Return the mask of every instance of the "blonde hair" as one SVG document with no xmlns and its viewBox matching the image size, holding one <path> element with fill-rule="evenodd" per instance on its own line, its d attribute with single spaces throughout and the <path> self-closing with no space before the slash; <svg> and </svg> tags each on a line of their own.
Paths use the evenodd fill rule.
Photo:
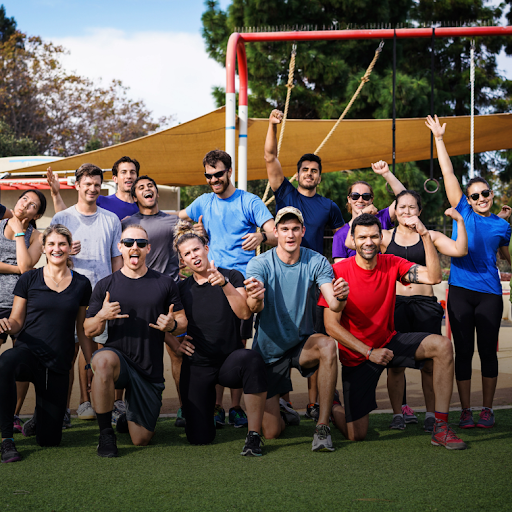
<svg viewBox="0 0 512 512">
<path fill-rule="evenodd" d="M 145 228 L 138 224 L 131 224 L 129 225 L 123 229 L 121 236 L 129 229 L 133 228 L 134 229 L 138 229 L 144 232 L 149 242 L 149 236 Z"/>
<path fill-rule="evenodd" d="M 72 235 L 67 227 L 61 224 L 55 224 L 50 226 L 45 229 L 42 235 L 42 245 L 45 246 L 47 239 L 51 234 L 55 233 L 59 235 L 64 236 L 67 240 L 69 245 L 72 246 Z M 67 265 L 69 269 L 73 268 L 73 264 L 72 260 L 68 256 L 67 261 Z"/>
<path fill-rule="evenodd" d="M 199 240 L 202 244 L 204 246 L 208 245 L 209 240 L 207 236 L 200 236 L 194 231 L 193 226 L 189 221 L 180 220 L 174 229 L 174 241 L 173 243 L 175 251 L 179 253 L 179 246 L 183 243 L 187 241 L 195 238 Z"/>
</svg>

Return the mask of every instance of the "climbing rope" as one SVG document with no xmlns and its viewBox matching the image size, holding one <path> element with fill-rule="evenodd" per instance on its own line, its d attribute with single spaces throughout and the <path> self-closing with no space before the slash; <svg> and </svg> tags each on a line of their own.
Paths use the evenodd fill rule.
<svg viewBox="0 0 512 512">
<path fill-rule="evenodd" d="M 470 136 L 470 179 L 474 178 L 474 109 L 474 100 L 475 78 L 475 42 L 474 39 L 471 43 L 470 54 L 470 74 L 471 96 L 471 113 Z"/>
</svg>

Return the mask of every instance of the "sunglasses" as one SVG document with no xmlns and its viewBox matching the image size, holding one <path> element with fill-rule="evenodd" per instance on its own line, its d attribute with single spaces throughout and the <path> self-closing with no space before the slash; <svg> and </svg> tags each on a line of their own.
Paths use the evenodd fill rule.
<svg viewBox="0 0 512 512">
<path fill-rule="evenodd" d="M 137 243 L 137 247 L 141 249 L 146 247 L 149 243 L 147 239 L 141 239 L 125 238 L 120 241 L 125 247 L 130 248 L 135 244 L 133 243 Z"/>
<path fill-rule="evenodd" d="M 490 196 L 491 192 L 491 190 L 487 189 L 484 190 L 480 192 L 482 193 L 474 193 L 469 196 L 473 201 L 477 201 L 479 199 L 480 195 L 484 198 L 488 198 Z"/>
<path fill-rule="evenodd" d="M 218 179 L 220 179 L 228 170 L 229 169 L 225 169 L 221 171 L 219 171 L 217 172 L 212 174 L 208 173 L 205 172 L 204 175 L 207 180 L 211 180 L 214 177 Z"/>
<path fill-rule="evenodd" d="M 372 194 L 370 193 L 364 193 L 362 194 L 354 192 L 350 194 L 349 193 L 349 197 L 353 200 L 356 201 L 361 197 L 362 197 L 364 201 L 368 201 L 372 198 Z"/>
</svg>

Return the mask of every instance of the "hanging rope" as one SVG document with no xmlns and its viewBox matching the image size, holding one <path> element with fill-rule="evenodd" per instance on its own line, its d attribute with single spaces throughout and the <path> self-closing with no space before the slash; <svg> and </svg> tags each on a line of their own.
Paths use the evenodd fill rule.
<svg viewBox="0 0 512 512">
<path fill-rule="evenodd" d="M 474 178 L 474 109 L 475 111 L 474 102 L 475 76 L 475 42 L 473 39 L 471 43 L 470 56 L 470 74 L 471 96 L 471 114 L 470 137 L 470 179 Z"/>
<path fill-rule="evenodd" d="M 439 182 L 433 177 L 434 161 L 433 155 L 434 153 L 434 137 L 431 131 L 430 142 L 430 177 L 424 183 L 424 190 L 428 193 L 434 193 L 438 191 L 439 187 Z M 436 28 L 432 27 L 431 55 L 431 113 L 430 112 L 431 117 L 434 117 L 434 89 L 435 67 L 435 29 Z M 427 184 L 433 181 L 435 185 L 435 189 L 431 190 L 427 188 Z"/>
</svg>

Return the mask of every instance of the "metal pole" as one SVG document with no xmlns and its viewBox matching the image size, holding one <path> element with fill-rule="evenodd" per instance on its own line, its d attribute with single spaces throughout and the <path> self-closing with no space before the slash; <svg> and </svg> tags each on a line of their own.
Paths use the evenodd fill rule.
<svg viewBox="0 0 512 512">
<path fill-rule="evenodd" d="M 396 29 L 395 31 L 393 41 L 393 65 L 392 88 L 392 113 L 393 117 L 392 124 L 392 173 L 395 174 L 396 148 Z"/>
</svg>

